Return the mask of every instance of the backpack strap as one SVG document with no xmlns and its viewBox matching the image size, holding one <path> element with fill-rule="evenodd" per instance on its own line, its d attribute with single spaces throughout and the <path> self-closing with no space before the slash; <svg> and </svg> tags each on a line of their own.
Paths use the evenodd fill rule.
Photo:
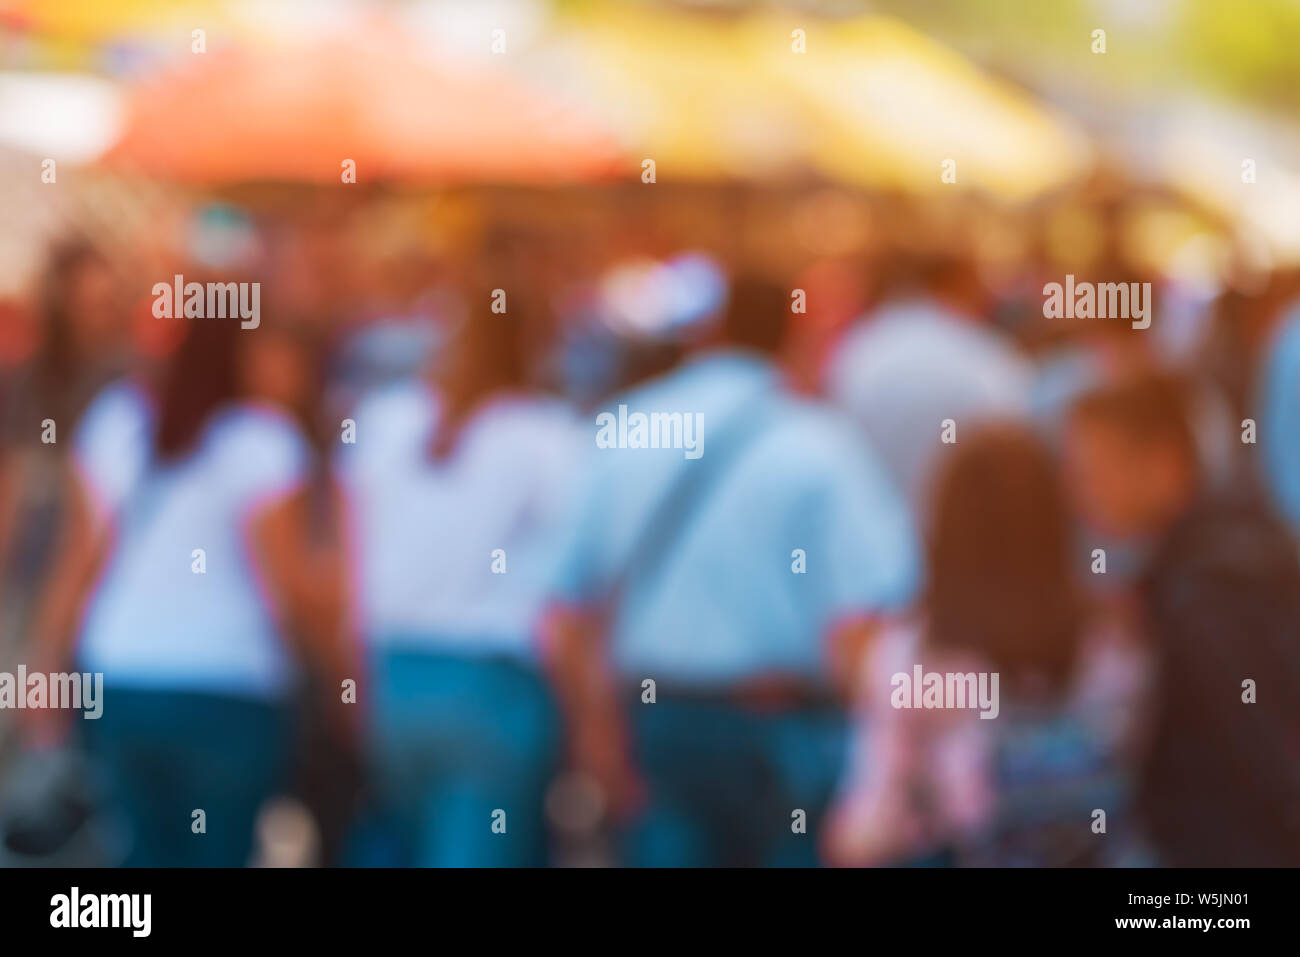
<svg viewBox="0 0 1300 957">
<path fill-rule="evenodd" d="M 607 630 L 611 629 L 618 613 L 625 601 L 629 583 L 634 580 L 651 583 L 661 573 L 667 558 L 693 520 L 723 485 L 726 477 L 733 474 L 744 455 L 770 426 L 771 407 L 763 397 L 744 398 L 723 421 L 722 427 L 712 433 L 707 456 L 685 462 L 647 516 L 603 603 L 603 617 Z"/>
</svg>

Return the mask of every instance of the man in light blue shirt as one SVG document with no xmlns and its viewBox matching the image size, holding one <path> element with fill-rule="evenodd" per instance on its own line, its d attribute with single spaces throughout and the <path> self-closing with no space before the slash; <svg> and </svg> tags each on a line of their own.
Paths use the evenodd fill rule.
<svg viewBox="0 0 1300 957">
<path fill-rule="evenodd" d="M 908 604 L 917 584 L 917 550 L 907 509 L 886 475 L 848 425 L 827 409 L 783 392 L 774 360 L 789 316 L 788 292 L 757 280 L 736 286 L 727 313 L 676 369 L 615 399 L 596 416 L 588 473 L 557 585 L 558 606 L 550 621 L 551 656 L 568 717 L 572 751 L 579 765 L 602 784 L 611 803 L 631 815 L 627 849 L 630 863 L 654 865 L 814 863 L 817 826 L 839 772 L 843 749 L 842 708 L 832 692 L 852 682 L 855 652 L 880 617 Z"/>
</svg>

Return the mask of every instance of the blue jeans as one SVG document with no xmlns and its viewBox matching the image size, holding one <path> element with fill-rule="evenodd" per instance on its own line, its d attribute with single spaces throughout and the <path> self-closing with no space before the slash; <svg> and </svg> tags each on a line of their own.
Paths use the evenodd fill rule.
<svg viewBox="0 0 1300 957">
<path fill-rule="evenodd" d="M 768 713 L 749 711 L 722 700 L 665 697 L 661 694 L 657 703 L 632 705 L 629 717 L 635 759 L 648 788 L 648 807 L 626 832 L 624 845 L 627 864 L 634 866 L 816 866 L 820 826 L 837 784 L 847 751 L 847 727 L 843 714 L 827 707 Z M 806 833 L 795 833 L 795 810 L 805 812 Z"/>
<path fill-rule="evenodd" d="M 546 863 L 544 795 L 557 765 L 560 734 L 558 712 L 550 690 L 538 672 L 508 659 L 447 655 L 415 651 L 395 651 L 382 654 L 375 663 L 373 745 L 375 779 L 384 817 L 371 831 L 390 836 L 388 857 L 374 851 L 383 841 L 372 841 L 364 863 L 409 866 L 526 866 Z"/>
<path fill-rule="evenodd" d="M 104 775 L 109 804 L 127 826 L 129 845 L 125 866 L 193 867 L 198 866 L 236 867 L 247 864 L 253 850 L 255 818 L 262 803 L 277 792 L 288 757 L 290 734 L 289 709 L 257 699 L 205 693 L 106 688 L 102 717 L 81 722 L 90 759 Z M 206 833 L 193 833 L 193 811 L 204 810 Z"/>
</svg>

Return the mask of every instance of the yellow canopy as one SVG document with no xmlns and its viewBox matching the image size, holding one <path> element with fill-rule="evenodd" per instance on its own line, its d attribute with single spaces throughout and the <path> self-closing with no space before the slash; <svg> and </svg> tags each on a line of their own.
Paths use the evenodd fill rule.
<svg viewBox="0 0 1300 957">
<path fill-rule="evenodd" d="M 784 52 L 779 48 L 781 27 L 758 27 L 766 66 L 800 94 L 813 119 L 813 164 L 844 181 L 922 191 L 950 186 L 970 185 L 1009 199 L 1024 199 L 1052 188 L 1082 173 L 1090 165 L 1091 149 L 1084 135 L 1065 119 L 1014 86 L 991 77 L 953 51 L 898 22 L 880 17 L 867 17 L 809 30 L 807 54 L 790 56 L 788 30 Z"/>
<path fill-rule="evenodd" d="M 756 177 L 799 166 L 815 168 L 845 183 L 926 192 L 943 188 L 977 188 L 1011 200 L 1029 197 L 1074 178 L 1088 167 L 1092 154 L 1087 140 L 1073 125 L 1016 87 L 992 78 L 956 53 L 890 18 L 870 16 L 831 23 L 804 16 L 731 18 L 622 8 L 592 8 L 559 24 L 552 51 L 585 76 L 584 89 L 609 121 L 620 126 L 635 150 L 656 161 L 657 175 L 702 178 L 722 176 Z M 942 176 L 947 159 L 956 183 L 945 183 Z"/>
<path fill-rule="evenodd" d="M 190 30 L 198 28 L 210 30 L 219 24 L 215 17 L 225 22 L 227 4 L 218 0 L 5 0 L 4 7 L 18 22 L 28 25 L 38 34 L 58 42 L 92 42 L 132 35 L 156 35 L 181 26 L 186 27 L 180 35 L 188 40 Z"/>
<path fill-rule="evenodd" d="M 617 133 L 634 160 L 654 159 L 657 177 L 669 179 L 760 179 L 808 168 L 847 184 L 921 192 L 975 188 L 1012 201 L 1031 197 L 1071 179 L 1090 166 L 1091 152 L 1086 139 L 1072 124 L 1017 87 L 993 78 L 953 51 L 897 21 L 876 15 L 833 21 L 800 14 L 735 15 L 681 12 L 635 4 L 566 5 L 530 49 L 519 48 L 491 63 L 508 74 L 531 66 L 538 91 L 568 92 Z M 210 0 L 4 0 L 43 42 L 87 47 L 107 37 L 144 35 L 173 41 L 187 52 L 191 29 L 206 28 L 215 51 L 235 39 L 249 41 L 276 27 L 268 8 Z"/>
<path fill-rule="evenodd" d="M 656 162 L 658 177 L 700 179 L 759 176 L 790 165 L 802 151 L 798 137 L 807 124 L 794 101 L 774 84 L 774 77 L 756 64 L 749 38 L 729 21 L 703 15 L 681 15 L 657 9 L 652 12 L 596 7 L 578 17 L 562 19 L 542 44 L 546 79 L 567 78 L 574 87 L 568 92 L 589 100 L 590 107 L 621 133 L 632 151 Z"/>
</svg>

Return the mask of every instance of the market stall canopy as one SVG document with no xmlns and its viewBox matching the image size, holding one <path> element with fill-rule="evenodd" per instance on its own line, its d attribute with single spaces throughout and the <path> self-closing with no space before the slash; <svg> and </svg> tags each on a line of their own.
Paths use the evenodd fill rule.
<svg viewBox="0 0 1300 957">
<path fill-rule="evenodd" d="M 991 76 L 952 50 L 895 20 L 867 16 L 831 26 L 810 36 L 806 56 L 782 54 L 777 44 L 783 37 L 774 29 L 759 29 L 768 66 L 799 93 L 815 118 L 813 162 L 826 172 L 847 182 L 924 192 L 966 184 L 1006 199 L 1021 200 L 1054 189 L 1084 174 L 1093 163 L 1088 138 L 1067 119 L 1021 89 Z M 952 183 L 942 176 L 949 159 Z"/>
<path fill-rule="evenodd" d="M 598 123 L 556 98 L 536 91 L 506 71 L 456 62 L 432 62 L 397 33 L 378 31 L 293 44 L 246 45 L 190 57 L 134 86 L 129 95 L 123 135 L 104 159 L 108 166 L 180 182 L 212 185 L 254 181 L 339 182 L 346 159 L 355 162 L 357 181 L 390 180 L 438 184 L 467 182 L 553 184 L 612 176 L 630 167 L 617 140 Z"/>
<path fill-rule="evenodd" d="M 1300 165 L 1293 159 L 1300 156 L 1300 139 L 1268 124 L 1217 110 L 1171 110 L 1151 137 L 1156 178 L 1236 224 L 1237 238 L 1255 265 L 1262 269 L 1300 264 Z"/>
<path fill-rule="evenodd" d="M 853 186 L 923 193 L 970 189 L 1014 201 L 1051 191 L 1085 173 L 1093 162 L 1089 141 L 1069 120 L 1015 85 L 1001 81 L 940 43 L 886 16 L 864 16 L 839 20 L 772 14 L 692 13 L 635 5 L 537 5 L 526 27 L 513 30 L 508 53 L 489 55 L 489 21 L 460 12 L 433 21 L 413 14 L 444 7 L 417 4 L 381 15 L 345 0 L 327 6 L 335 15 L 305 17 L 297 4 L 270 18 L 221 0 L 181 0 L 175 7 L 153 0 L 106 5 L 82 0 L 53 5 L 21 2 L 32 35 L 119 44 L 164 30 L 166 45 L 138 62 L 165 64 L 132 89 L 126 130 L 108 162 L 161 178 L 206 184 L 267 180 L 335 182 L 344 158 L 356 160 L 359 178 L 439 182 L 563 183 L 634 172 L 648 158 L 668 180 L 759 180 L 811 170 Z M 208 52 L 192 55 L 176 11 L 208 29 Z"/>
<path fill-rule="evenodd" d="M 559 21 L 546 50 L 548 71 L 565 77 L 569 90 L 587 93 L 592 109 L 621 130 L 637 154 L 656 161 L 657 175 L 756 178 L 808 166 L 852 185 L 922 192 L 970 187 L 1012 200 L 1026 198 L 1061 185 L 1086 172 L 1093 160 L 1087 138 L 1070 122 L 1017 87 L 990 76 L 954 52 L 890 18 L 871 16 L 839 21 L 761 16 L 742 18 L 644 12 L 628 8 L 593 8 Z M 940 178 L 946 160 L 953 160 L 954 184 Z"/>
</svg>

